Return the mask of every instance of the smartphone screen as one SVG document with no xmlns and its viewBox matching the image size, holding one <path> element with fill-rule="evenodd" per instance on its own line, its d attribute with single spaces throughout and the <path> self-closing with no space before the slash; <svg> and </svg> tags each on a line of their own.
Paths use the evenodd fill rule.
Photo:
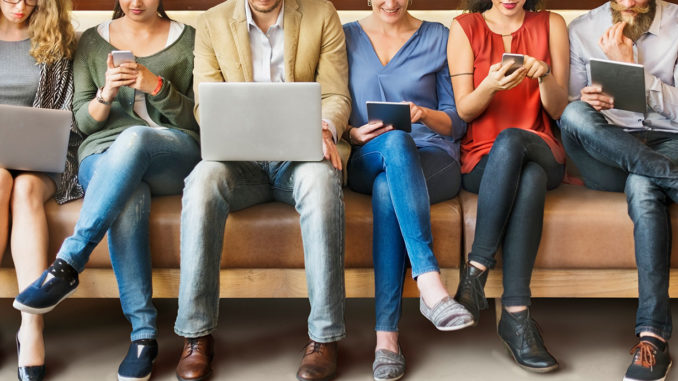
<svg viewBox="0 0 678 381">
<path fill-rule="evenodd" d="M 511 67 L 507 70 L 506 74 L 507 76 L 511 74 L 521 67 L 523 67 L 522 66 L 524 62 L 524 56 L 520 54 L 504 53 L 502 56 L 502 64 L 503 64 L 509 61 L 513 61 L 513 63 Z"/>
<path fill-rule="evenodd" d="M 113 61 L 114 66 L 117 67 L 121 65 L 122 63 L 127 62 L 135 62 L 135 58 L 132 52 L 128 50 L 114 50 L 116 51 L 112 51 Z"/>
</svg>

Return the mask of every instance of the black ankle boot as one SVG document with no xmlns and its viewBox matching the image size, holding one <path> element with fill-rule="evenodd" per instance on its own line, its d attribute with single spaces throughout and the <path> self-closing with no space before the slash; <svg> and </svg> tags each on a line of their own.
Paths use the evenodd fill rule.
<svg viewBox="0 0 678 381">
<path fill-rule="evenodd" d="M 481 270 L 466 262 L 461 271 L 461 276 L 455 299 L 467 309 L 473 315 L 474 325 L 478 325 L 480 310 L 486 309 L 488 305 L 485 295 L 484 290 L 488 274 L 488 270 Z"/>
<path fill-rule="evenodd" d="M 529 371 L 541 373 L 549 372 L 558 368 L 558 363 L 554 357 L 549 353 L 544 344 L 537 323 L 530 317 L 529 310 L 526 310 L 515 313 L 510 313 L 503 309 L 498 328 L 498 334 L 519 366 Z"/>
</svg>

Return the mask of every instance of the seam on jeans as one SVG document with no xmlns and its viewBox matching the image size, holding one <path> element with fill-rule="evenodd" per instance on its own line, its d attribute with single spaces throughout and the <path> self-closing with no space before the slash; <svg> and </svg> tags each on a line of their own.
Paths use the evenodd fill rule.
<svg viewBox="0 0 678 381">
<path fill-rule="evenodd" d="M 453 166 L 453 162 L 450 162 L 449 164 L 441 168 L 437 171 L 425 177 L 426 182 L 428 183 L 429 180 L 445 171 L 449 168 Z"/>
</svg>

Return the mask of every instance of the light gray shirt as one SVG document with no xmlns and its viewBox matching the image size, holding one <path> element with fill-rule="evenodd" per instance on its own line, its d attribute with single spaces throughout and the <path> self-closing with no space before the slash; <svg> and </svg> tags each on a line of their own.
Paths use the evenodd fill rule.
<svg viewBox="0 0 678 381">
<path fill-rule="evenodd" d="M 40 69 L 35 60 L 30 54 L 30 49 L 31 43 L 30 39 L 19 41 L 0 41 L 0 104 L 8 104 L 12 105 L 32 107 L 35 99 L 40 79 Z"/>
<path fill-rule="evenodd" d="M 678 132 L 678 49 L 678 6 L 661 0 L 657 0 L 657 8 L 655 17 L 648 31 L 638 39 L 634 45 L 634 57 L 637 63 L 644 65 L 645 74 L 646 97 L 648 109 L 646 114 L 614 109 L 602 111 L 609 123 L 631 129 L 642 129 L 663 130 Z M 569 90 L 570 100 L 579 100 L 581 88 L 591 85 L 591 78 L 587 72 L 590 58 L 608 59 L 598 43 L 600 37 L 612 24 L 612 15 L 609 2 L 573 20 L 569 26 L 570 52 L 570 75 Z"/>
<path fill-rule="evenodd" d="M 246 15 L 249 28 L 250 44 L 253 69 L 253 78 L 255 82 L 284 82 L 284 43 L 283 20 L 283 9 L 280 10 L 279 15 L 275 24 L 269 27 L 266 34 L 259 28 L 253 19 L 251 10 L 247 1 L 245 1 Z"/>
</svg>

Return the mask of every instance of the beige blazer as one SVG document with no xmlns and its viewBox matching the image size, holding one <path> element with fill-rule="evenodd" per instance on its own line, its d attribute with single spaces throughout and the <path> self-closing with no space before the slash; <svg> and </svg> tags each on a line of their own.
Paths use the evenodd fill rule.
<svg viewBox="0 0 678 381">
<path fill-rule="evenodd" d="M 332 3 L 326 0 L 284 0 L 284 40 L 285 77 L 287 82 L 319 82 L 321 86 L 322 100 L 322 118 L 332 122 L 340 139 L 347 125 L 350 114 L 351 101 L 348 86 L 348 67 L 344 33 L 340 20 Z M 198 20 L 194 54 L 195 58 L 194 69 L 195 115 L 199 123 L 199 109 L 198 85 L 202 82 L 246 82 L 253 81 L 252 61 L 244 0 L 228 0 L 204 12 Z M 339 142 L 338 147 L 346 169 L 346 162 L 350 148 L 345 142 Z M 262 104 L 262 110 L 265 111 L 266 105 Z"/>
</svg>

